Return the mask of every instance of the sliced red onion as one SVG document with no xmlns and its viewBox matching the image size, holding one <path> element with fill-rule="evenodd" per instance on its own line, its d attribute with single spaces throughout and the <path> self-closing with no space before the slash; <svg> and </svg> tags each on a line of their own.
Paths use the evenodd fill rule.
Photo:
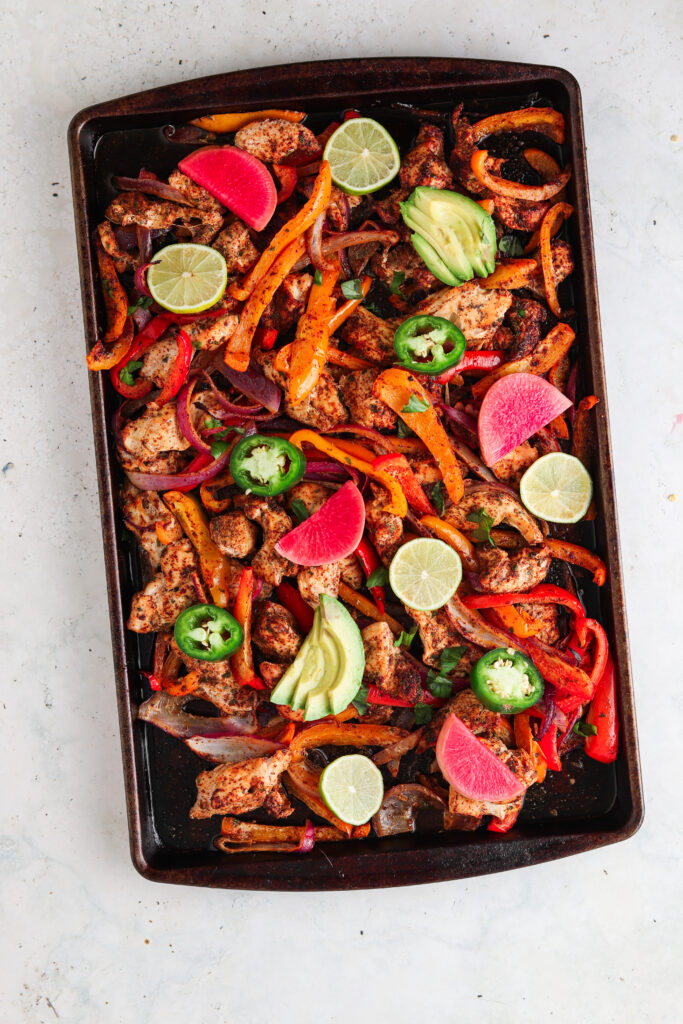
<svg viewBox="0 0 683 1024">
<path fill-rule="evenodd" d="M 134 191 L 150 195 L 182 205 L 189 206 L 197 205 L 175 188 L 155 178 L 144 177 L 134 178 L 119 176 L 114 176 L 112 180 L 115 187 L 122 191 Z"/>
<path fill-rule="evenodd" d="M 138 307 L 133 314 L 133 319 L 138 333 L 142 330 L 152 318 L 151 310 Z"/>
<path fill-rule="evenodd" d="M 537 443 L 543 454 L 562 451 L 558 440 L 546 426 L 538 431 L 531 439 L 532 446 Z"/>
<path fill-rule="evenodd" d="M 193 424 L 190 409 L 194 389 L 197 382 L 197 377 L 183 385 L 178 395 L 176 409 L 176 416 L 179 428 L 182 434 L 197 451 L 207 454 L 211 454 L 211 446 L 203 440 Z"/>
<path fill-rule="evenodd" d="M 346 280 L 350 280 L 353 276 L 349 260 L 350 259 L 346 248 L 339 250 L 339 259 L 341 271 L 343 276 Z"/>
<path fill-rule="evenodd" d="M 149 267 L 161 261 L 156 260 L 145 263 L 136 269 L 134 273 L 134 286 L 141 294 L 151 298 L 151 293 L 147 285 L 146 276 L 146 272 Z"/>
<path fill-rule="evenodd" d="M 152 245 L 150 230 L 136 225 L 136 232 L 140 263 L 148 263 L 152 255 Z"/>
<path fill-rule="evenodd" d="M 249 406 L 242 406 L 229 401 L 226 397 L 217 387 L 211 378 L 208 372 L 204 371 L 202 375 L 210 387 L 214 396 L 228 415 L 246 418 L 268 418 L 272 415 L 268 412 L 265 416 L 257 417 L 257 414 L 261 414 L 263 410 L 263 406 L 260 402 Z"/>
<path fill-rule="evenodd" d="M 124 470 L 128 478 L 133 485 L 142 490 L 172 490 L 180 487 L 191 489 L 211 479 L 222 471 L 229 463 L 231 451 L 226 449 L 218 458 L 202 469 L 192 473 L 165 474 L 159 473 L 146 473 L 130 470 Z"/>
<path fill-rule="evenodd" d="M 210 603 L 210 599 L 203 581 L 196 571 L 191 574 L 192 583 L 194 587 L 197 598 L 200 603 Z"/>
<path fill-rule="evenodd" d="M 424 786 L 414 783 L 407 783 L 390 788 L 385 794 L 381 807 L 372 819 L 372 825 L 376 834 L 381 837 L 416 831 L 417 815 L 420 809 L 429 806 L 445 809 L 445 803 L 436 793 Z"/>
<path fill-rule="evenodd" d="M 353 423 L 343 424 L 329 429 L 324 433 L 332 435 L 340 435 L 346 433 L 350 433 L 363 438 L 375 444 L 380 454 L 393 454 L 397 452 L 398 448 L 390 438 L 384 436 L 376 429 Z"/>
<path fill-rule="evenodd" d="M 447 416 L 452 421 L 460 425 L 470 432 L 476 437 L 478 428 L 477 421 L 467 413 L 462 410 L 449 405 L 442 401 L 438 401 L 437 405 Z"/>
<path fill-rule="evenodd" d="M 322 233 L 325 214 L 321 213 L 310 228 L 306 231 L 306 239 L 307 251 L 310 263 L 321 273 L 330 269 L 330 265 L 324 259 L 322 248 Z"/>
<path fill-rule="evenodd" d="M 306 820 L 304 832 L 297 852 L 306 853 L 311 851 L 315 844 L 315 829 L 310 820 Z"/>
<path fill-rule="evenodd" d="M 479 574 L 471 570 L 463 569 L 463 576 L 471 589 L 482 594 L 485 591 L 481 583 Z"/>
<path fill-rule="evenodd" d="M 138 248 L 137 227 L 130 225 L 128 226 L 118 226 L 114 229 L 114 233 L 117 246 L 122 250 L 126 252 L 133 252 Z"/>
<path fill-rule="evenodd" d="M 257 757 L 269 756 L 283 748 L 283 744 L 267 739 L 254 736 L 245 737 L 232 735 L 214 736 L 201 735 L 188 738 L 183 741 L 194 753 L 203 758 L 217 764 L 235 763 Z"/>
<path fill-rule="evenodd" d="M 568 412 L 571 425 L 574 426 L 574 421 L 576 409 L 576 392 L 578 368 L 578 363 L 576 361 L 570 369 L 565 388 L 566 397 L 573 403 Z"/>
<path fill-rule="evenodd" d="M 156 693 L 139 707 L 137 715 L 139 719 L 155 726 L 177 738 L 245 736 L 256 734 L 257 724 L 255 715 L 249 711 L 245 715 L 223 716 L 214 718 L 193 715 L 184 712 L 183 708 L 192 699 L 192 695 L 173 697 L 164 691 Z"/>
<path fill-rule="evenodd" d="M 481 460 L 471 448 L 457 438 L 453 437 L 452 443 L 456 453 L 468 467 L 471 471 L 477 474 L 481 479 L 491 483 L 496 483 L 498 482 L 492 472 Z M 501 485 L 511 493 L 515 493 L 505 485 Z"/>
<path fill-rule="evenodd" d="M 554 688 L 551 684 L 546 682 L 543 696 L 544 708 L 544 715 L 536 739 L 540 740 L 546 735 L 553 724 L 558 710 L 555 699 Z"/>
<path fill-rule="evenodd" d="M 349 476 L 354 482 L 358 486 L 360 482 L 360 472 L 353 467 L 351 467 L 329 460 L 308 460 L 307 458 L 305 477 L 310 480 L 325 482 L 330 481 L 344 480 Z"/>
<path fill-rule="evenodd" d="M 486 622 L 477 612 L 467 608 L 456 594 L 444 606 L 451 621 L 461 635 L 470 642 L 486 649 L 501 647 L 522 650 L 521 645 L 510 635 Z"/>
<path fill-rule="evenodd" d="M 220 358 L 216 364 L 217 369 L 225 376 L 236 389 L 254 401 L 259 403 L 273 413 L 277 413 L 280 407 L 282 397 L 282 393 L 278 387 L 264 376 L 255 364 L 251 363 L 246 371 L 238 371 L 229 366 Z"/>
<path fill-rule="evenodd" d="M 322 251 L 324 256 L 352 246 L 373 242 L 390 245 L 396 244 L 399 240 L 399 236 L 397 232 L 390 230 L 382 230 L 380 231 L 365 231 L 343 232 L 328 236 L 322 243 Z M 293 272 L 301 270 L 311 262 L 309 255 L 301 258 L 293 267 Z"/>
</svg>

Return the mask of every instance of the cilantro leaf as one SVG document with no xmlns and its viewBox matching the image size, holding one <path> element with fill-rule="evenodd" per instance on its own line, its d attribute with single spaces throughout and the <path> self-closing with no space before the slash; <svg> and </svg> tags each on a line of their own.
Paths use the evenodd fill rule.
<svg viewBox="0 0 683 1024">
<path fill-rule="evenodd" d="M 397 435 L 402 438 L 412 436 L 414 436 L 413 431 L 405 424 L 403 420 L 399 419 L 397 426 Z"/>
<path fill-rule="evenodd" d="M 363 293 L 360 279 L 356 278 L 342 282 L 341 287 L 342 293 L 347 300 L 363 300 Z"/>
<path fill-rule="evenodd" d="M 504 234 L 501 238 L 498 244 L 498 251 L 505 256 L 518 257 L 522 255 L 523 251 L 523 247 L 520 240 L 516 235 L 510 234 Z"/>
<path fill-rule="evenodd" d="M 127 315 L 130 316 L 138 309 L 148 309 L 151 305 L 153 300 L 152 300 L 151 296 L 142 296 L 133 304 L 128 306 Z"/>
<path fill-rule="evenodd" d="M 113 289 L 109 281 L 103 278 L 102 284 L 104 289 L 106 293 L 110 298 L 113 297 Z"/>
<path fill-rule="evenodd" d="M 379 317 L 383 317 L 383 311 L 380 306 L 372 301 L 368 301 L 366 300 L 363 305 L 366 309 L 375 315 Z"/>
<path fill-rule="evenodd" d="M 380 566 L 373 571 L 367 578 L 366 585 L 369 589 L 373 587 L 386 585 L 388 582 L 388 571 L 384 566 Z"/>
<path fill-rule="evenodd" d="M 222 427 L 222 422 L 214 417 L 208 416 L 204 421 L 204 427 L 207 429 L 213 429 Z"/>
<path fill-rule="evenodd" d="M 432 669 L 428 672 L 427 679 L 427 685 L 432 695 L 438 698 L 446 698 L 451 696 L 453 684 L 452 681 L 440 673 Z"/>
<path fill-rule="evenodd" d="M 321 270 L 316 269 L 314 275 L 314 282 L 317 286 L 322 284 L 322 275 L 320 271 Z"/>
<path fill-rule="evenodd" d="M 408 632 L 402 630 L 399 636 L 394 641 L 394 646 L 398 648 L 402 646 L 409 650 L 416 635 L 418 627 L 416 625 L 412 631 Z"/>
<path fill-rule="evenodd" d="M 303 522 L 309 517 L 309 513 L 303 501 L 299 499 L 293 499 L 290 503 L 290 507 L 299 523 Z"/>
<path fill-rule="evenodd" d="M 493 525 L 493 520 L 482 507 L 479 510 L 468 513 L 467 520 L 478 524 L 478 528 L 471 533 L 474 540 L 481 542 L 487 542 L 493 547 L 497 547 L 491 536 L 491 529 Z"/>
<path fill-rule="evenodd" d="M 368 693 L 369 689 L 367 685 L 361 685 L 355 697 L 351 702 L 360 715 L 364 715 L 368 709 Z"/>
<path fill-rule="evenodd" d="M 587 737 L 592 736 L 597 734 L 597 726 L 584 720 L 575 723 L 572 729 L 574 733 L 580 736 Z"/>
<path fill-rule="evenodd" d="M 441 652 L 440 659 L 440 670 L 442 674 L 447 674 L 455 669 L 466 652 L 468 648 L 464 645 L 447 648 Z"/>
<path fill-rule="evenodd" d="M 434 484 L 431 490 L 431 501 L 439 515 L 443 515 L 445 508 L 445 490 L 443 481 L 439 481 Z"/>
<path fill-rule="evenodd" d="M 414 708 L 415 723 L 419 725 L 430 723 L 433 715 L 433 708 L 429 705 L 423 702 L 417 702 Z"/>
<path fill-rule="evenodd" d="M 142 367 L 143 363 L 139 360 L 130 360 L 121 371 L 119 375 L 120 381 L 130 387 L 134 386 L 136 382 L 134 375 L 134 373 Z"/>
<path fill-rule="evenodd" d="M 227 441 L 219 440 L 214 440 L 210 446 L 211 454 L 214 459 L 218 459 L 230 446 Z"/>
<path fill-rule="evenodd" d="M 393 274 L 390 286 L 390 291 L 392 295 L 404 298 L 401 288 L 405 280 L 405 273 L 402 271 L 395 271 Z"/>
<path fill-rule="evenodd" d="M 401 411 L 401 413 L 421 413 L 427 410 L 430 406 L 429 401 L 415 394 L 411 394 L 408 402 Z"/>
<path fill-rule="evenodd" d="M 514 312 L 521 318 L 525 318 L 528 312 L 521 305 L 516 305 Z"/>
</svg>

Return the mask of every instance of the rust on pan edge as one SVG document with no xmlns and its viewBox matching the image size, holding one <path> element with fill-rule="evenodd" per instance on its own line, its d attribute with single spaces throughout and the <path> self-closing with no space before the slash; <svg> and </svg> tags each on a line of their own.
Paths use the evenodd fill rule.
<svg viewBox="0 0 683 1024">
<path fill-rule="evenodd" d="M 95 146 L 104 133 L 186 121 L 207 111 L 285 106 L 321 111 L 380 103 L 413 102 L 421 106 L 459 100 L 513 99 L 535 91 L 547 97 L 564 113 L 567 125 L 566 153 L 572 164 L 576 221 L 574 286 L 584 341 L 583 368 L 591 391 L 599 397 L 597 427 L 596 492 L 601 514 L 597 548 L 610 569 L 602 606 L 619 675 L 621 748 L 616 767 L 617 801 L 603 817 L 521 825 L 496 839 L 489 833 L 416 834 L 395 839 L 335 844 L 326 857 L 319 848 L 306 857 L 247 854 L 227 858 L 203 848 L 185 849 L 163 844 L 157 836 L 148 794 L 147 759 L 142 730 L 135 727 L 131 682 L 132 654 L 126 644 L 122 595 L 129 587 L 117 536 L 114 489 L 117 471 L 107 431 L 111 399 L 103 374 L 90 374 L 90 389 L 132 862 L 144 877 L 163 882 L 240 889 L 317 890 L 368 888 L 451 880 L 539 863 L 624 840 L 637 830 L 644 814 L 618 536 L 580 92 L 576 79 L 561 68 L 482 60 L 427 58 L 380 58 L 369 60 L 338 60 L 252 69 L 170 85 L 87 108 L 73 118 L 68 135 L 87 351 L 96 339 L 97 307 L 90 238 L 97 216 Z"/>
</svg>

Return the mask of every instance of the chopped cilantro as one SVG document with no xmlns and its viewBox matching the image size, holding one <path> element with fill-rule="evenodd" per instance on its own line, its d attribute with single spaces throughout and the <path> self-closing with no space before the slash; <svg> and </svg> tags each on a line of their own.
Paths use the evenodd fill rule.
<svg viewBox="0 0 683 1024">
<path fill-rule="evenodd" d="M 440 660 L 440 671 L 445 674 L 453 671 L 459 663 L 463 656 L 467 650 L 467 646 L 461 645 L 460 646 L 447 648 L 441 653 Z"/>
<path fill-rule="evenodd" d="M 216 440 L 212 442 L 210 449 L 212 457 L 217 460 L 230 446 L 227 441 L 220 440 Z"/>
<path fill-rule="evenodd" d="M 443 515 L 445 508 L 445 488 L 442 480 L 434 484 L 431 490 L 431 501 L 440 516 Z"/>
<path fill-rule="evenodd" d="M 528 312 L 521 305 L 516 305 L 514 312 L 521 318 L 525 318 Z"/>
<path fill-rule="evenodd" d="M 299 499 L 293 499 L 290 503 L 290 507 L 299 523 L 303 522 L 309 517 L 309 513 L 304 503 Z"/>
<path fill-rule="evenodd" d="M 390 286 L 390 291 L 392 295 L 404 298 L 401 288 L 405 280 L 405 273 L 402 271 L 395 271 L 393 274 Z"/>
<path fill-rule="evenodd" d="M 386 585 L 388 582 L 388 571 L 384 566 L 380 566 L 373 571 L 367 578 L 366 585 L 369 589 L 373 587 Z"/>
<path fill-rule="evenodd" d="M 493 520 L 482 507 L 479 510 L 468 513 L 467 520 L 478 524 L 477 529 L 473 531 L 472 536 L 474 540 L 481 542 L 487 542 L 493 547 L 497 547 L 491 536 L 491 529 L 493 525 Z"/>
<path fill-rule="evenodd" d="M 317 286 L 322 284 L 322 275 L 320 271 L 321 270 L 316 269 L 314 275 L 314 282 Z"/>
<path fill-rule="evenodd" d="M 507 234 L 502 236 L 498 244 L 498 251 L 505 256 L 514 257 L 518 257 L 522 255 L 523 251 L 523 247 L 519 238 L 513 234 Z"/>
<path fill-rule="evenodd" d="M 419 725 L 427 724 L 432 721 L 433 709 L 430 705 L 422 702 L 417 702 L 414 708 L 415 723 Z"/>
<path fill-rule="evenodd" d="M 128 306 L 127 313 L 128 316 L 132 315 L 137 309 L 148 309 L 151 305 L 153 300 L 152 300 L 151 296 L 142 296 L 133 304 Z"/>
<path fill-rule="evenodd" d="M 577 735 L 585 737 L 596 735 L 598 731 L 596 725 L 595 725 L 584 720 L 582 720 L 575 723 L 572 730 Z"/>
<path fill-rule="evenodd" d="M 106 293 L 109 297 L 113 297 L 113 290 L 111 284 L 105 278 L 102 283 L 103 284 L 103 288 Z"/>
<path fill-rule="evenodd" d="M 406 437 L 413 436 L 413 432 L 403 421 L 399 419 L 397 426 L 397 435 L 402 438 Z"/>
<path fill-rule="evenodd" d="M 356 278 L 342 282 L 341 287 L 342 293 L 347 300 L 362 300 L 363 296 L 363 293 L 360 279 Z"/>
<path fill-rule="evenodd" d="M 130 360 L 121 371 L 119 375 L 120 381 L 131 388 L 136 382 L 134 375 L 134 373 L 142 367 L 143 363 L 139 360 Z"/>
<path fill-rule="evenodd" d="M 379 317 L 383 317 L 383 311 L 379 305 L 371 301 L 366 300 L 363 305 L 369 311 L 375 315 Z"/>
<path fill-rule="evenodd" d="M 207 429 L 213 429 L 222 427 L 221 421 L 213 417 L 209 416 L 204 421 L 204 427 Z"/>
<path fill-rule="evenodd" d="M 360 715 L 364 715 L 367 711 L 368 707 L 368 685 L 361 685 L 355 697 L 352 702 L 353 705 Z"/>
<path fill-rule="evenodd" d="M 453 684 L 451 680 L 434 670 L 429 670 L 427 677 L 427 685 L 432 695 L 438 698 L 446 698 L 451 696 Z"/>
<path fill-rule="evenodd" d="M 409 650 L 416 635 L 418 627 L 416 625 L 411 632 L 401 631 L 400 635 L 394 640 L 394 646 L 398 648 L 402 646 Z"/>
<path fill-rule="evenodd" d="M 401 411 L 403 413 L 421 413 L 427 410 L 430 406 L 429 401 L 415 394 L 411 394 L 408 402 Z"/>
</svg>

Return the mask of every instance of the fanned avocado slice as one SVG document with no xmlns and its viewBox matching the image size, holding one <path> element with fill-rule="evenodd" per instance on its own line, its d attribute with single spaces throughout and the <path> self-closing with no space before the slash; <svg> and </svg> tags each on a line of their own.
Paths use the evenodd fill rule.
<svg viewBox="0 0 683 1024">
<path fill-rule="evenodd" d="M 400 204 L 404 223 L 418 235 L 411 238 L 414 247 L 431 271 L 444 283 L 452 285 L 455 277 L 459 283 L 470 279 L 475 275 L 486 276 L 495 269 L 496 242 L 495 226 L 490 215 L 474 200 L 454 192 L 424 186 L 416 188 L 406 202 Z"/>
</svg>

